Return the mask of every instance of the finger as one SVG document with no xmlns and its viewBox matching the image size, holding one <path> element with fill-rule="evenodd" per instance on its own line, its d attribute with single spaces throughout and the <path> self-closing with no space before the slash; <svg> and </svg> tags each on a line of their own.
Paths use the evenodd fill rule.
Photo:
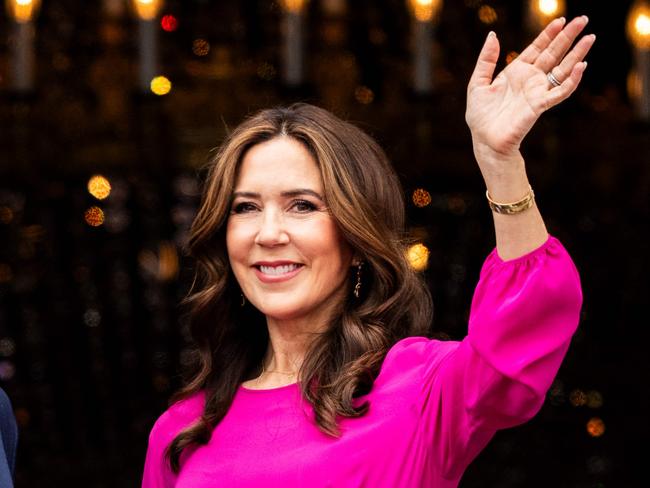
<svg viewBox="0 0 650 488">
<path fill-rule="evenodd" d="M 499 46 L 499 42 L 495 33 L 492 30 L 488 35 L 480 52 L 478 58 L 476 65 L 469 82 L 468 89 L 478 86 L 487 86 L 491 84 L 498 59 L 500 50 Z"/>
<path fill-rule="evenodd" d="M 585 15 L 574 19 L 556 36 L 546 49 L 542 51 L 533 64 L 542 70 L 546 72 L 558 64 L 559 64 L 579 34 L 584 28 L 589 20 Z"/>
<path fill-rule="evenodd" d="M 546 110 L 558 104 L 569 97 L 574 92 L 581 80 L 587 65 L 587 62 L 582 61 L 576 64 L 573 68 L 569 76 L 560 86 L 552 88 L 548 92 L 546 100 Z"/>
<path fill-rule="evenodd" d="M 537 37 L 518 57 L 519 60 L 528 63 L 533 64 L 537 58 L 550 44 L 562 29 L 566 22 L 565 17 L 561 17 L 555 19 L 549 23 L 541 33 Z"/>
<path fill-rule="evenodd" d="M 561 83 L 569 77 L 575 65 L 583 60 L 595 42 L 596 36 L 593 34 L 582 37 L 571 51 L 567 54 L 559 65 L 550 70 L 553 74 Z"/>
</svg>

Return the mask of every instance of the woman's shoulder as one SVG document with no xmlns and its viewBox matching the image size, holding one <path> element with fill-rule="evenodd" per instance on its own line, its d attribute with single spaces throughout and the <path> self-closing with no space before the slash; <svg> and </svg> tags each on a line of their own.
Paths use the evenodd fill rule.
<svg viewBox="0 0 650 488">
<path fill-rule="evenodd" d="M 435 339 L 422 336 L 409 336 L 398 341 L 391 347 L 386 355 L 382 369 L 402 371 L 409 369 L 425 366 L 429 366 L 433 363 L 438 363 L 458 348 L 460 343 L 457 341 Z"/>
<path fill-rule="evenodd" d="M 187 397 L 175 402 L 160 415 L 152 427 L 149 439 L 150 444 L 162 442 L 167 443 L 173 439 L 178 433 L 198 419 L 203 411 L 205 396 L 203 391 L 199 391 L 194 393 Z"/>
</svg>

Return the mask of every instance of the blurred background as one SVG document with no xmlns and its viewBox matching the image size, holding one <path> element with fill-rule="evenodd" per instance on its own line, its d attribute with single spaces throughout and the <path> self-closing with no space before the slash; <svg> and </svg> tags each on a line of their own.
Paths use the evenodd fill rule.
<svg viewBox="0 0 650 488">
<path fill-rule="evenodd" d="M 192 265 L 182 251 L 198 203 L 204 166 L 229 129 L 256 109 L 298 101 L 314 102 L 361 126 L 382 144 L 402 179 L 410 229 L 420 244 L 410 250 L 411 264 L 425 274 L 437 307 L 432 331 L 454 340 L 464 337 L 471 296 L 483 260 L 494 246 L 492 220 L 464 121 L 465 87 L 485 36 L 494 29 L 502 42 L 500 69 L 517 56 L 539 27 L 555 16 L 589 15 L 586 32 L 598 34 L 583 81 L 572 98 L 544 115 L 523 144 L 530 179 L 549 229 L 570 251 L 581 273 L 585 299 L 580 328 L 539 416 L 524 426 L 499 433 L 468 470 L 460 487 L 648 487 L 647 460 L 650 366 L 647 325 L 650 162 L 650 14 L 646 3 L 629 1 L 367 0 L 122 1 L 6 0 L 0 21 L 0 385 L 12 400 L 20 432 L 15 486 L 115 487 L 139 486 L 149 430 L 179 383 L 179 372 L 187 357 L 187 331 L 179 304 L 191 285 Z"/>
</svg>

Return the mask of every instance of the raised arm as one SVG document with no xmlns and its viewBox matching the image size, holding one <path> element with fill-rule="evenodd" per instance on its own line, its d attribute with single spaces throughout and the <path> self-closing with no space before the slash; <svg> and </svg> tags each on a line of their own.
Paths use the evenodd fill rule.
<svg viewBox="0 0 650 488">
<path fill-rule="evenodd" d="M 491 198 L 497 202 L 509 203 L 519 201 L 528 194 L 530 188 L 520 147 L 522 141 L 542 113 L 569 97 L 579 84 L 587 64 L 583 60 L 595 41 L 595 34 L 584 36 L 568 51 L 589 20 L 583 15 L 566 24 L 565 18 L 554 19 L 527 48 L 501 72 L 493 78 L 499 54 L 499 41 L 493 31 L 489 34 L 481 51 L 468 87 L 466 119 L 472 135 L 474 153 Z M 493 213 L 498 255 L 505 260 L 517 258 L 537 248 L 548 239 L 545 224 L 534 201 L 532 207 L 513 215 Z"/>
</svg>

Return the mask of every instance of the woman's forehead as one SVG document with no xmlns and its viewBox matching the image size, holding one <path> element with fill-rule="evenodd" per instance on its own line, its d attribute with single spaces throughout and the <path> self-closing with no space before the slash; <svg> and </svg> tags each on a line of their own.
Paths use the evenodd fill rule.
<svg viewBox="0 0 650 488">
<path fill-rule="evenodd" d="M 266 191 L 286 191 L 300 188 L 309 189 L 318 193 L 322 194 L 322 178 L 316 162 L 304 145 L 294 139 L 286 137 L 278 137 L 251 147 L 245 154 L 239 169 L 234 191 L 259 192 L 262 188 Z"/>
</svg>

